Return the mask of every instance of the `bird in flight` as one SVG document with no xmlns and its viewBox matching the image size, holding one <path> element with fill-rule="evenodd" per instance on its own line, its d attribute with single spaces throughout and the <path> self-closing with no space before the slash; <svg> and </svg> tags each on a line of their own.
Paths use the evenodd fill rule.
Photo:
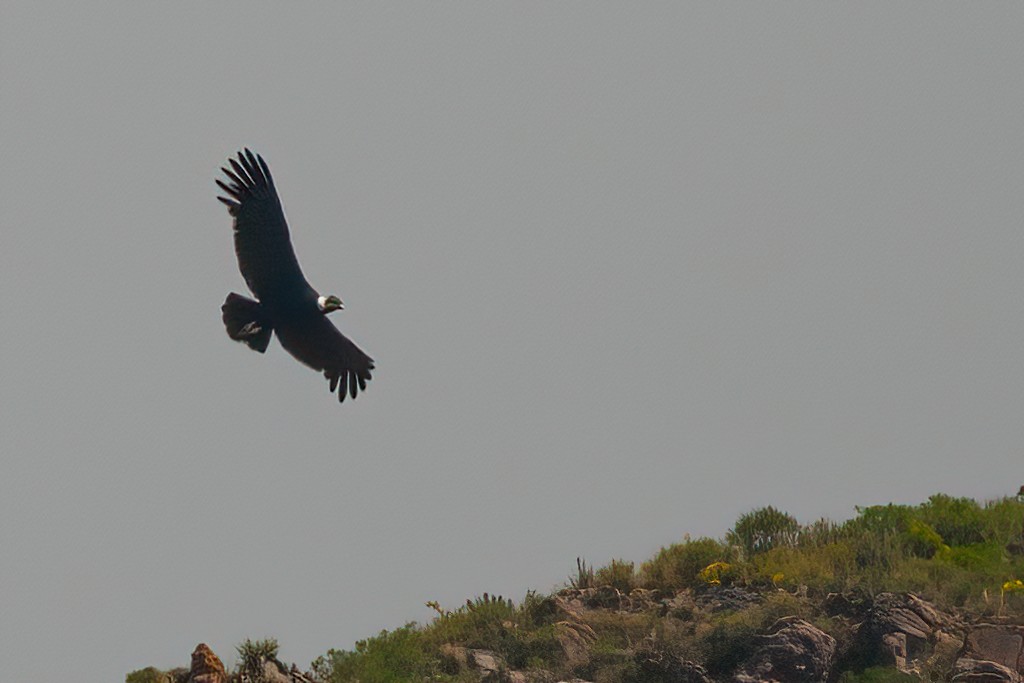
<svg viewBox="0 0 1024 683">
<path fill-rule="evenodd" d="M 231 169 L 222 166 L 227 182 L 217 179 L 216 183 L 227 196 L 218 196 L 233 218 L 234 244 L 240 271 L 256 300 L 231 292 L 222 306 L 222 317 L 229 337 L 261 353 L 266 351 L 273 332 L 285 350 L 302 363 L 324 374 L 332 393 L 337 389 L 341 403 L 349 395 L 354 399 L 371 378 L 374 361 L 338 330 L 327 317 L 328 313 L 345 308 L 337 296 L 324 296 L 311 287 L 303 275 L 292 247 L 283 209 L 267 165 L 262 157 L 246 149 L 228 160 Z"/>
</svg>

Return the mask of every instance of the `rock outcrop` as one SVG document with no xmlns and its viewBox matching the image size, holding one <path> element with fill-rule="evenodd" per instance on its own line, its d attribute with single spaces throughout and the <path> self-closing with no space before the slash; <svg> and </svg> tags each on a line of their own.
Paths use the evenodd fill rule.
<svg viewBox="0 0 1024 683">
<path fill-rule="evenodd" d="M 636 661 L 642 680 L 659 681 L 671 681 L 675 683 L 713 683 L 704 667 L 695 662 L 661 652 L 641 652 L 636 656 Z"/>
<path fill-rule="evenodd" d="M 768 634 L 759 637 L 760 643 L 754 654 L 733 678 L 734 683 L 821 683 L 827 679 L 832 669 L 837 644 L 834 638 L 803 619 L 795 617 L 785 617 L 775 622 Z"/>
<path fill-rule="evenodd" d="M 200 643 L 192 653 L 190 670 L 189 683 L 227 683 L 228 677 L 222 662 L 206 643 Z"/>
<path fill-rule="evenodd" d="M 990 661 L 961 658 L 955 664 L 951 681 L 955 683 L 1020 683 L 1020 674 L 1000 664 Z"/>
<path fill-rule="evenodd" d="M 761 594 L 738 587 L 725 587 L 717 586 L 701 592 L 694 599 L 697 607 L 707 612 L 735 611 L 755 606 L 764 602 L 764 598 Z"/>
<path fill-rule="evenodd" d="M 579 621 L 562 621 L 555 624 L 555 637 L 562 651 L 566 662 L 572 667 L 584 665 L 589 662 L 591 646 L 596 642 L 597 636 L 593 629 L 588 625 Z"/>
<path fill-rule="evenodd" d="M 956 663 L 953 680 L 958 681 L 984 682 L 993 681 L 1020 681 L 1024 668 L 1024 626 L 1017 625 L 981 623 L 972 626 L 968 629 Z"/>
<path fill-rule="evenodd" d="M 471 648 L 450 644 L 445 644 L 439 649 L 447 670 L 452 673 L 457 673 L 463 671 L 474 671 L 482 681 L 505 682 L 509 680 L 508 674 L 509 668 L 504 658 L 499 654 L 490 650 Z"/>
<path fill-rule="evenodd" d="M 865 617 L 858 630 L 857 647 L 861 659 L 864 663 L 892 666 L 903 672 L 918 672 L 917 665 L 931 654 L 937 641 L 947 632 L 960 630 L 960 626 L 955 618 L 939 610 L 932 604 L 911 593 L 882 593 L 877 595 L 865 611 Z"/>
<path fill-rule="evenodd" d="M 610 587 L 564 590 L 533 604 L 531 616 L 545 627 L 543 646 L 553 670 L 528 667 L 515 649 L 497 651 L 448 643 L 432 655 L 441 672 L 481 683 L 557 683 L 620 668 L 645 681 L 681 683 L 823 683 L 846 671 L 858 671 L 871 666 L 891 666 L 924 680 L 949 680 L 955 683 L 1024 683 L 1024 625 L 1005 623 L 967 623 L 965 617 L 947 613 L 912 593 L 883 593 L 873 597 L 861 591 L 829 595 L 822 600 L 809 599 L 802 593 L 757 593 L 738 587 L 714 587 L 698 591 L 682 590 L 671 596 L 655 590 L 634 590 L 627 594 Z M 200 643 L 191 655 L 191 668 L 162 672 L 150 667 L 129 674 L 130 683 L 322 683 L 292 665 L 290 670 L 272 654 L 249 658 L 232 674 L 206 644 Z M 736 618 L 758 620 L 785 613 L 830 617 L 829 634 L 800 616 L 783 616 L 758 635 L 743 635 L 742 643 L 723 645 L 735 657 L 725 660 L 707 654 L 707 661 L 693 661 L 711 641 L 694 630 Z M 619 620 L 633 630 L 630 640 L 609 648 L 604 633 Z M 514 635 L 517 625 L 502 621 L 502 628 Z"/>
</svg>

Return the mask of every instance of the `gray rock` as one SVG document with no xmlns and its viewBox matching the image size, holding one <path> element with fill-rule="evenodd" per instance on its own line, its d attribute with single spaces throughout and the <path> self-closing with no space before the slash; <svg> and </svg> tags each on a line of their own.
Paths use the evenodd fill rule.
<svg viewBox="0 0 1024 683">
<path fill-rule="evenodd" d="M 901 594 L 883 593 L 878 595 L 869 611 L 868 618 L 880 633 L 901 633 L 912 638 L 927 640 L 931 633 L 943 620 L 936 609 L 929 603 L 912 594 Z"/>
<path fill-rule="evenodd" d="M 1024 670 L 1024 626 L 1004 624 L 976 624 L 968 630 L 959 657 L 969 659 L 995 662 L 1019 674 Z"/>
<path fill-rule="evenodd" d="M 438 649 L 447 668 L 452 673 L 468 670 L 475 671 L 482 680 L 495 681 L 507 679 L 508 668 L 507 663 L 503 657 L 497 653 L 489 650 L 468 648 L 452 644 L 444 644 Z"/>
<path fill-rule="evenodd" d="M 954 683 L 1020 683 L 1021 679 L 1019 674 L 1005 666 L 992 661 L 978 660 L 967 658 L 959 658 L 956 663 L 951 680 Z"/>
<path fill-rule="evenodd" d="M 863 661 L 895 667 L 904 672 L 913 672 L 918 662 L 927 658 L 933 650 L 933 644 L 944 629 L 957 630 L 958 626 L 953 617 L 937 609 L 930 603 L 911 593 L 880 593 L 866 610 L 863 623 L 859 626 L 856 648 L 861 652 Z"/>
<path fill-rule="evenodd" d="M 953 681 L 975 683 L 1004 682 L 1020 683 L 1022 670 L 1024 672 L 1024 626 L 1005 624 L 977 624 L 969 628 L 954 668 Z"/>
<path fill-rule="evenodd" d="M 568 621 L 563 621 L 556 624 L 555 637 L 569 666 L 573 667 L 587 664 L 590 659 L 590 650 L 593 644 L 597 639 L 597 635 L 590 626 L 582 622 Z"/>
<path fill-rule="evenodd" d="M 641 680 L 668 681 L 675 683 L 713 683 L 704 667 L 694 662 L 660 652 L 640 652 L 636 661 L 641 674 Z"/>
<path fill-rule="evenodd" d="M 626 601 L 628 601 L 628 597 L 612 586 L 606 585 L 587 590 L 588 595 L 584 599 L 585 606 L 591 609 L 601 609 L 622 610 Z"/>
<path fill-rule="evenodd" d="M 764 597 L 760 594 L 737 587 L 725 587 L 719 586 L 710 588 L 696 595 L 694 599 L 697 607 L 712 613 L 728 610 L 742 610 L 759 604 L 764 601 Z"/>
<path fill-rule="evenodd" d="M 834 638 L 806 621 L 796 617 L 785 617 L 775 622 L 766 636 L 759 636 L 760 644 L 754 654 L 733 678 L 734 683 L 824 683 L 831 671 L 836 650 L 836 642 Z"/>
<path fill-rule="evenodd" d="M 507 669 L 507 664 L 502 656 L 492 651 L 480 649 L 467 649 L 468 661 L 470 668 L 477 669 L 483 676 L 496 675 Z"/>
<path fill-rule="evenodd" d="M 841 593 L 829 593 L 824 600 L 823 607 L 825 613 L 831 616 L 842 616 L 857 619 L 863 619 L 872 603 L 871 598 L 864 591 L 855 589 Z"/>
<path fill-rule="evenodd" d="M 265 658 L 262 662 L 262 673 L 259 683 L 293 683 L 293 679 L 288 675 L 282 672 L 279 667 L 275 662 Z"/>
</svg>

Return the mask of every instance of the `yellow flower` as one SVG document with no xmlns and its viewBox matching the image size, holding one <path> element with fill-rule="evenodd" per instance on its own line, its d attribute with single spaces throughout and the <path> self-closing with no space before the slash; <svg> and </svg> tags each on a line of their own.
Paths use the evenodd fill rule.
<svg viewBox="0 0 1024 683">
<path fill-rule="evenodd" d="M 716 586 L 721 584 L 721 575 L 731 569 L 731 565 L 724 562 L 714 562 L 703 569 L 699 574 L 701 579 L 710 585 Z"/>
</svg>

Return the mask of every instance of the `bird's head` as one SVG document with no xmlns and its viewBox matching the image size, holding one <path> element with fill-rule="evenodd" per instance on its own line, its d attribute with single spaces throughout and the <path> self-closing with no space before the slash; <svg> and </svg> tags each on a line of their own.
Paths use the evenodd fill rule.
<svg viewBox="0 0 1024 683">
<path fill-rule="evenodd" d="M 319 296 L 317 300 L 317 305 L 322 313 L 326 314 L 336 310 L 340 310 L 344 309 L 344 305 L 340 298 L 331 294 L 330 296 Z"/>
</svg>

